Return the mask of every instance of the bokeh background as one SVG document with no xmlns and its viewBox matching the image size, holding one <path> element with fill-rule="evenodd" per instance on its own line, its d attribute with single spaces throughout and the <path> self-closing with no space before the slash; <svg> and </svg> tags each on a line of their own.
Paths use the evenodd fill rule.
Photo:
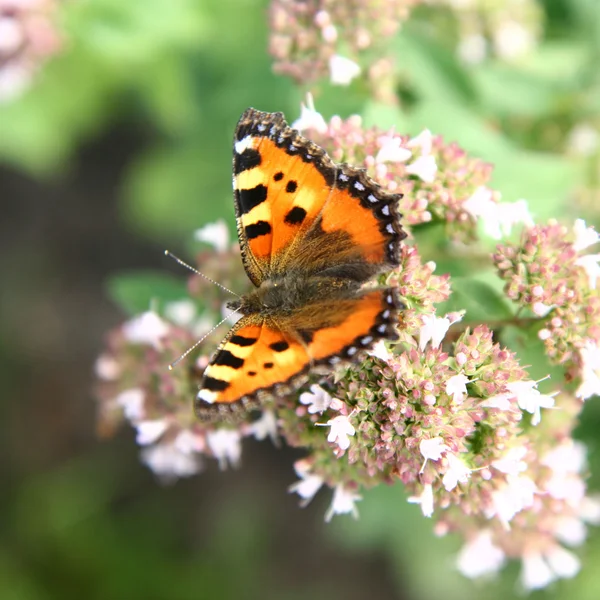
<svg viewBox="0 0 600 600">
<path fill-rule="evenodd" d="M 245 107 L 283 111 L 294 120 L 306 90 L 272 71 L 267 0 L 0 0 L 0 596 L 1 600 L 262 598 L 267 599 L 456 599 L 517 597 L 518 564 L 509 566 L 498 580 L 474 583 L 459 576 L 452 563 L 460 540 L 434 538 L 430 524 L 396 487 L 365 493 L 358 522 L 343 516 L 326 525 L 322 520 L 329 498 L 321 494 L 304 510 L 286 488 L 296 479 L 291 466 L 298 452 L 245 439 L 242 469 L 222 472 L 212 462 L 203 474 L 165 487 L 140 463 L 132 429 L 124 429 L 108 441 L 96 436 L 93 366 L 106 332 L 127 317 L 110 294 L 113 278 L 128 272 L 169 273 L 186 278 L 163 254 L 164 247 L 193 256 L 192 231 L 221 216 L 233 227 L 230 164 L 232 131 Z M 600 224 L 600 4 L 595 0 L 432 0 L 406 3 L 412 9 L 390 45 L 400 76 L 393 103 L 374 98 L 360 81 L 344 89 L 321 81 L 316 94 L 317 108 L 327 117 L 360 112 L 367 122 L 415 135 L 425 126 L 495 165 L 493 184 L 509 202 L 526 197 L 536 219 L 583 217 Z M 600 597 L 600 533 L 594 530 L 580 553 L 584 567 L 576 578 L 533 595 L 588 600 Z M 600 409 L 592 399 L 584 411 L 578 435 L 590 448 L 590 490 L 600 490 Z M 26 18 L 29 41 L 16 72 L 4 19 Z"/>
</svg>

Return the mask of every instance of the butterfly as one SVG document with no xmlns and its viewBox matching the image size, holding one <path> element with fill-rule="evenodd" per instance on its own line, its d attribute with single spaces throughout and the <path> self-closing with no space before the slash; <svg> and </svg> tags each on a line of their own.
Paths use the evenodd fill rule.
<svg viewBox="0 0 600 600">
<path fill-rule="evenodd" d="M 233 177 L 235 213 L 243 266 L 254 287 L 251 292 L 228 305 L 243 315 L 231 329 L 206 367 L 195 402 L 195 412 L 201 420 L 231 419 L 261 405 L 267 399 L 289 395 L 305 383 L 310 372 L 326 372 L 339 363 L 356 361 L 380 339 L 397 340 L 396 326 L 401 302 L 395 289 L 369 284 L 378 273 L 399 266 L 401 241 L 407 236 L 401 227 L 398 203 L 402 195 L 386 192 L 361 169 L 345 164 L 335 164 L 323 149 L 287 125 L 282 113 L 268 113 L 249 108 L 241 116 L 234 136 Z"/>
</svg>

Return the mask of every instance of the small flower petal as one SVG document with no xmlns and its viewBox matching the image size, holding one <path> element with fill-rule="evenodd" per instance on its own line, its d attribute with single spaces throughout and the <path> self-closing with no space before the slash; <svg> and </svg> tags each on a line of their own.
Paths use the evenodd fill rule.
<svg viewBox="0 0 600 600">
<path fill-rule="evenodd" d="M 334 55 L 329 60 L 330 80 L 332 84 L 346 86 L 350 84 L 350 82 L 360 74 L 361 70 L 360 66 L 352 60 L 339 55 Z"/>
<path fill-rule="evenodd" d="M 347 489 L 342 485 L 337 485 L 334 490 L 332 502 L 325 515 L 325 521 L 329 522 L 334 515 L 339 514 L 351 514 L 355 519 L 358 518 L 358 511 L 355 505 L 356 502 L 362 500 L 361 496 L 352 491 Z"/>
</svg>

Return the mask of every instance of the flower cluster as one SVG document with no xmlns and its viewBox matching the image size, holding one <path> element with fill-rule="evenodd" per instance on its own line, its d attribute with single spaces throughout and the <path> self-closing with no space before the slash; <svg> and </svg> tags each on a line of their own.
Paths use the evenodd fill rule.
<svg viewBox="0 0 600 600">
<path fill-rule="evenodd" d="M 443 314 L 439 306 L 451 298 L 450 276 L 436 274 L 436 264 L 423 261 L 415 245 L 403 245 L 398 268 L 381 275 L 380 283 L 395 287 L 403 300 L 396 343 L 379 342 L 351 366 L 341 363 L 327 375 L 314 375 L 306 388 L 268 403 L 256 421 L 250 413 L 237 423 L 198 423 L 189 409 L 200 377 L 222 335 L 215 332 L 215 325 L 229 318 L 223 292 L 242 292 L 247 284 L 236 247 L 231 246 L 225 223 L 211 224 L 196 232 L 196 240 L 212 244 L 216 252 L 199 255 L 203 273 L 191 275 L 188 288 L 192 299 L 169 302 L 124 324 L 109 336 L 106 351 L 98 361 L 101 431 L 109 432 L 125 419 L 135 427 L 144 462 L 163 479 L 197 474 L 207 456 L 217 460 L 221 468 L 240 463 L 242 438 L 252 435 L 260 439 L 282 437 L 288 445 L 305 449 L 306 455 L 294 465 L 299 480 L 290 487 L 307 504 L 323 486 L 333 491 L 326 521 L 336 514 L 358 515 L 357 504 L 365 490 L 380 484 L 399 483 L 425 516 L 434 518 L 437 535 L 455 532 L 466 540 L 456 566 L 469 578 L 495 572 L 510 558 L 522 560 L 522 584 L 528 589 L 542 587 L 558 577 L 572 577 L 579 570 L 578 558 L 565 547 L 583 543 L 587 524 L 600 522 L 600 503 L 585 494 L 585 448 L 571 437 L 583 399 L 600 392 L 600 341 L 597 282 L 599 256 L 583 252 L 600 240 L 598 234 L 579 220 L 571 231 L 555 223 L 534 227 L 524 201 L 505 205 L 487 185 L 491 168 L 427 131 L 413 138 L 362 126 L 359 118 L 324 120 L 309 101 L 295 125 L 323 146 L 335 160 L 361 165 L 387 190 L 404 193 L 399 206 L 412 229 L 434 220 L 444 223 L 451 239 L 475 241 L 480 220 L 491 237 L 503 237 L 517 223 L 525 224 L 520 244 L 501 244 L 489 262 L 506 282 L 505 295 L 534 316 L 514 317 L 540 334 L 552 359 L 568 366 L 567 380 L 579 378 L 575 392 L 559 382 L 533 381 L 513 351 L 499 343 L 501 333 L 484 324 L 463 324 L 464 310 Z M 199 356 L 191 366 L 181 365 L 169 373 L 165 368 L 200 337 Z"/>
<path fill-rule="evenodd" d="M 508 297 L 538 317 L 541 325 L 538 334 L 543 341 L 548 355 L 554 362 L 566 365 L 569 371 L 569 378 L 581 383 L 576 395 L 584 399 L 600 392 L 600 291 L 597 286 L 600 275 L 600 254 L 589 254 L 588 249 L 600 242 L 600 235 L 581 220 L 577 220 L 572 230 L 554 221 L 545 226 L 537 226 L 526 229 L 519 244 L 507 244 L 499 245 L 493 259 L 501 277 L 506 281 L 505 291 Z"/>
<path fill-rule="evenodd" d="M 35 72 L 42 61 L 59 50 L 61 46 L 61 39 L 52 22 L 53 14 L 56 9 L 56 2 L 52 0 L 0 0 L 0 102 L 16 97 L 28 86 Z"/>
<path fill-rule="evenodd" d="M 366 52 L 373 59 L 373 53 L 380 54 L 382 43 L 397 31 L 402 21 L 407 18 L 411 7 L 420 0 L 391 0 L 384 2 L 373 0 L 347 0 L 343 2 L 332 0 L 312 0 L 308 2 L 296 2 L 292 0 L 273 0 L 270 9 L 271 32 L 270 51 L 275 60 L 274 68 L 275 72 L 291 76 L 299 83 L 308 85 L 328 76 L 333 84 L 347 85 L 362 72 L 356 61 Z M 371 68 L 379 79 L 385 69 L 385 59 L 381 58 Z"/>
<path fill-rule="evenodd" d="M 477 238 L 477 218 L 483 216 L 490 227 L 509 229 L 514 223 L 530 220 L 523 201 L 519 205 L 498 203 L 499 195 L 485 187 L 491 178 L 492 166 L 476 158 L 471 157 L 455 143 L 446 143 L 442 137 L 425 130 L 415 137 L 398 134 L 393 131 L 383 131 L 375 127 L 365 129 L 359 116 L 355 115 L 344 120 L 334 116 L 328 124 L 314 108 L 310 96 L 300 118 L 293 126 L 304 131 L 327 150 L 334 160 L 364 167 L 372 178 L 389 191 L 404 194 L 399 206 L 406 224 L 414 226 L 436 220 L 445 224 L 448 237 L 454 240 L 471 241 Z M 495 229 L 490 234 L 500 238 Z"/>
<path fill-rule="evenodd" d="M 446 6 L 451 9 L 456 20 L 458 40 L 457 54 L 465 63 L 476 64 L 482 62 L 488 55 L 494 55 L 506 61 L 516 61 L 528 53 L 536 46 L 541 34 L 542 24 L 542 12 L 536 0 L 509 0 L 498 2 L 486 0 L 428 0 L 429 4 Z M 447 17 L 444 21 L 444 28 L 448 30 Z"/>
</svg>

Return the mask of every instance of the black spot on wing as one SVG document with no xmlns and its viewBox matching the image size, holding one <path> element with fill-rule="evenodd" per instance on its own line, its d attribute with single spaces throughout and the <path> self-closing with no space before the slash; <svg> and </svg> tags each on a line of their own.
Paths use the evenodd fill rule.
<svg viewBox="0 0 600 600">
<path fill-rule="evenodd" d="M 298 185 L 296 181 L 292 180 L 289 180 L 286 185 L 286 192 L 289 193 L 294 193 L 297 189 Z"/>
<path fill-rule="evenodd" d="M 287 213 L 284 220 L 287 224 L 292 225 L 296 225 L 302 223 L 305 218 L 307 214 L 306 210 L 299 206 L 295 206 Z"/>
<path fill-rule="evenodd" d="M 257 372 L 255 371 L 249 371 L 248 370 L 247 375 L 253 377 L 257 375 Z"/>
<path fill-rule="evenodd" d="M 280 181 L 282 180 L 284 176 L 283 172 L 279 171 L 281 172 L 277 172 L 273 177 L 274 181 Z"/>
<path fill-rule="evenodd" d="M 230 383 L 226 381 L 208 376 L 206 376 L 202 383 L 202 388 L 212 391 L 223 391 L 229 387 Z"/>
<path fill-rule="evenodd" d="M 263 365 L 263 366 L 265 369 L 269 369 L 273 368 L 274 364 L 273 362 L 265 362 Z"/>
<path fill-rule="evenodd" d="M 240 214 L 245 214 L 249 212 L 254 208 L 259 205 L 267 199 L 268 191 L 266 186 L 260 184 L 252 188 L 239 190 L 238 196 L 239 200 Z"/>
<path fill-rule="evenodd" d="M 226 366 L 230 367 L 234 369 L 238 369 L 242 367 L 244 363 L 243 359 L 236 356 L 229 351 L 223 348 L 217 355 L 215 359 L 213 364 L 218 365 Z"/>
<path fill-rule="evenodd" d="M 288 349 L 289 345 L 286 341 L 282 340 L 281 341 L 275 342 L 269 345 L 269 349 L 270 348 L 276 352 L 282 352 Z"/>
<path fill-rule="evenodd" d="M 260 221 L 249 225 L 245 228 L 245 232 L 248 239 L 254 239 L 263 235 L 269 234 L 272 231 L 271 226 L 268 222 L 264 221 Z"/>
<path fill-rule="evenodd" d="M 240 335 L 233 335 L 229 340 L 229 342 L 238 346 L 245 347 L 253 345 L 257 340 L 257 338 L 253 338 L 247 337 Z"/>
<path fill-rule="evenodd" d="M 261 164 L 261 156 L 259 152 L 253 148 L 247 148 L 240 154 L 235 154 L 234 159 L 234 174 L 237 175 L 242 172 L 256 167 Z"/>
</svg>

